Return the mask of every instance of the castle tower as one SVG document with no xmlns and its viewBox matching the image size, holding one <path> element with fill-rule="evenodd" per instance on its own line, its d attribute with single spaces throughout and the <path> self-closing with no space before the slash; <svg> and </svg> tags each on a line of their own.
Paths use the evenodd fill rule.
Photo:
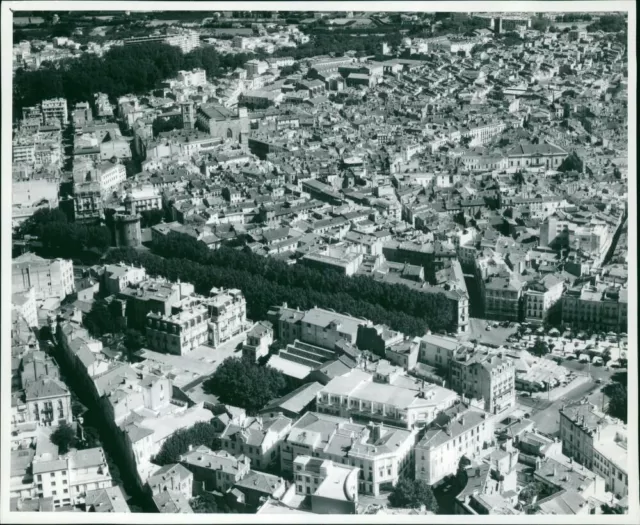
<svg viewBox="0 0 640 525">
<path fill-rule="evenodd" d="M 142 244 L 141 235 L 141 228 L 140 226 L 141 216 L 137 214 L 121 214 L 119 213 L 114 215 L 115 243 L 116 247 L 138 247 Z"/>
</svg>

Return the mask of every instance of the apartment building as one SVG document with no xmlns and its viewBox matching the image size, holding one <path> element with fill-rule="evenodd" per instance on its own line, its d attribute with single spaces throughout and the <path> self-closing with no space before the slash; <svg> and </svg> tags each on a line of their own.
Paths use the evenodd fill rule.
<svg viewBox="0 0 640 525">
<path fill-rule="evenodd" d="M 562 453 L 568 457 L 583 465 L 588 469 L 593 470 L 594 443 L 600 430 L 610 426 L 615 422 L 591 404 L 572 404 L 567 406 L 563 406 L 560 411 L 560 439 L 562 443 Z"/>
<path fill-rule="evenodd" d="M 146 280 L 147 276 L 145 268 L 126 265 L 125 263 L 121 262 L 122 263 L 105 265 L 102 275 L 103 286 L 108 296 L 118 294 L 129 286 L 136 285 Z"/>
<path fill-rule="evenodd" d="M 60 98 L 43 100 L 41 104 L 41 109 L 45 124 L 49 124 L 57 120 L 65 127 L 68 123 L 68 111 L 66 99 Z"/>
<path fill-rule="evenodd" d="M 34 422 L 41 426 L 56 426 L 62 422 L 71 423 L 73 418 L 71 407 L 71 395 L 67 386 L 60 379 L 48 377 L 41 377 L 25 384 L 21 398 L 25 405 L 17 405 L 17 415 L 14 410 L 14 423 Z"/>
<path fill-rule="evenodd" d="M 590 284 L 588 283 L 568 289 L 562 297 L 562 322 L 578 327 L 588 327 L 595 330 L 622 332 L 628 332 L 628 289 L 603 283 Z"/>
<path fill-rule="evenodd" d="M 113 192 L 116 189 L 126 180 L 126 169 L 124 165 L 117 162 L 109 161 L 99 163 L 96 167 L 97 176 L 102 194 L 106 196 Z"/>
<path fill-rule="evenodd" d="M 163 35 L 154 35 L 128 38 L 123 40 L 123 45 L 133 45 L 150 42 L 163 42 L 173 46 L 179 47 L 184 54 L 188 53 L 200 45 L 199 32 L 192 30 L 185 30 L 179 33 L 174 33 Z"/>
<path fill-rule="evenodd" d="M 30 289 L 34 287 L 36 300 L 40 301 L 51 298 L 62 300 L 68 295 L 75 291 L 73 268 L 72 260 L 56 259 L 51 260 L 42 258 L 32 253 L 26 253 L 12 259 L 12 293 L 28 293 Z"/>
<path fill-rule="evenodd" d="M 291 429 L 293 419 L 280 415 L 270 418 L 259 416 L 255 418 L 249 418 L 245 416 L 236 417 L 229 423 L 220 435 L 221 448 L 234 455 L 244 455 L 249 458 L 253 467 L 259 470 L 269 469 L 270 466 L 279 464 L 279 445 Z"/>
<path fill-rule="evenodd" d="M 473 354 L 468 351 L 457 356 L 450 364 L 451 388 L 468 399 L 484 400 L 484 410 L 492 414 L 497 414 L 515 405 L 516 398 L 515 383 L 515 365 L 510 359 L 495 355 Z"/>
<path fill-rule="evenodd" d="M 593 469 L 594 473 L 601 476 L 605 481 L 605 490 L 612 492 L 616 498 L 621 499 L 628 495 L 629 489 L 627 439 L 627 425 L 616 423 L 598 430 L 594 438 L 593 447 Z"/>
<path fill-rule="evenodd" d="M 256 362 L 269 354 L 269 348 L 273 341 L 273 329 L 270 322 L 266 321 L 262 321 L 255 324 L 247 333 L 247 337 L 242 349 L 243 358 L 248 359 L 253 362 Z"/>
<path fill-rule="evenodd" d="M 156 209 L 161 210 L 162 208 L 162 197 L 157 189 L 150 186 L 141 188 L 129 190 L 124 200 L 125 209 L 128 213 L 133 214 Z"/>
<path fill-rule="evenodd" d="M 103 219 L 103 192 L 99 182 L 95 181 L 90 182 L 74 183 L 73 190 L 73 195 L 74 217 L 77 222 L 95 222 Z"/>
<path fill-rule="evenodd" d="M 229 139 L 242 144 L 247 144 L 250 125 L 247 108 L 238 108 L 236 113 L 219 104 L 206 104 L 198 107 L 196 113 L 196 121 L 200 129 L 206 132 L 212 137 L 223 139 Z"/>
<path fill-rule="evenodd" d="M 495 275 L 485 280 L 482 287 L 484 300 L 484 314 L 487 319 L 517 321 L 521 319 L 522 303 L 522 296 L 524 284 L 512 276 Z"/>
<path fill-rule="evenodd" d="M 186 71 L 182 70 L 178 72 L 178 81 L 183 82 L 186 86 L 193 87 L 197 87 L 205 85 L 207 81 L 206 78 L 206 70 L 199 68 L 195 68 L 190 71 Z"/>
<path fill-rule="evenodd" d="M 85 502 L 84 507 L 86 512 L 113 513 L 131 513 L 130 509 L 120 485 L 113 485 L 115 486 L 95 490 L 87 491 L 85 498 Z"/>
<path fill-rule="evenodd" d="M 194 478 L 193 473 L 180 463 L 165 465 L 157 470 L 148 478 L 146 486 L 147 490 L 152 495 L 156 495 L 165 491 L 178 492 L 182 494 L 186 499 L 191 499 L 193 495 L 193 482 Z"/>
<path fill-rule="evenodd" d="M 249 328 L 246 316 L 246 301 L 241 291 L 237 289 L 212 288 L 210 292 L 211 297 L 207 302 L 209 316 L 209 322 L 211 326 L 210 332 L 209 343 L 215 347 L 225 342 Z"/>
<path fill-rule="evenodd" d="M 351 417 L 355 420 L 366 421 L 378 421 L 399 427 L 410 429 L 417 426 L 424 426 L 433 421 L 438 413 L 452 406 L 458 398 L 457 393 L 436 385 L 424 385 L 407 376 L 400 375 L 400 368 L 387 376 L 379 372 L 372 374 L 359 369 L 354 369 L 344 375 L 335 377 L 316 394 L 316 411 L 343 417 Z"/>
<path fill-rule="evenodd" d="M 429 485 L 435 485 L 448 476 L 456 474 L 460 460 L 463 456 L 472 460 L 480 455 L 485 444 L 494 440 L 495 417 L 482 410 L 464 403 L 459 403 L 439 414 L 426 431 L 423 437 L 417 445 L 415 452 L 415 473 L 416 479 L 423 480 Z"/>
<path fill-rule="evenodd" d="M 247 455 L 239 458 L 226 451 L 213 451 L 206 446 L 202 445 L 196 448 L 190 446 L 189 451 L 180 457 L 180 463 L 193 474 L 193 495 L 196 496 L 205 491 L 210 492 L 215 490 L 224 493 L 228 491 L 239 481 L 249 474 L 250 468 L 250 460 Z"/>
<path fill-rule="evenodd" d="M 84 504 L 87 492 L 112 486 L 112 480 L 104 452 L 101 447 L 79 450 L 72 449 L 66 456 L 59 456 L 46 453 L 41 456 L 36 455 L 32 465 L 34 480 L 36 484 L 36 497 L 41 498 L 52 498 L 54 508 Z"/>
<path fill-rule="evenodd" d="M 12 294 L 12 309 L 19 313 L 25 320 L 30 327 L 37 328 L 39 324 L 38 319 L 37 305 L 35 288 L 33 287 L 25 291 Z"/>
<path fill-rule="evenodd" d="M 181 299 L 190 294 L 191 290 L 186 290 L 183 294 L 183 286 L 178 283 L 173 283 L 159 279 L 148 279 L 137 284 L 130 284 L 116 296 L 123 306 L 123 311 L 129 326 L 140 329 L 146 327 L 148 313 L 153 312 L 169 317 L 172 313 L 172 307 L 178 304 Z"/>
<path fill-rule="evenodd" d="M 294 459 L 295 487 L 295 493 L 300 496 L 308 496 L 310 500 L 311 512 L 315 514 L 356 514 L 358 502 L 359 468 L 353 466 L 336 463 L 330 460 L 311 457 L 307 455 L 301 455 Z"/>
<path fill-rule="evenodd" d="M 413 448 L 416 442 L 417 430 L 408 430 L 372 423 L 367 426 L 351 422 L 347 419 L 315 412 L 306 412 L 293 426 L 287 437 L 281 444 L 280 451 L 282 472 L 290 478 L 294 477 L 294 461 L 297 457 L 305 455 L 321 459 L 328 459 L 340 464 L 359 468 L 358 490 L 359 494 L 379 495 L 381 491 L 392 490 L 401 475 L 410 472 L 413 466 Z"/>
<path fill-rule="evenodd" d="M 551 273 L 534 281 L 528 282 L 523 295 L 523 301 L 524 317 L 527 322 L 536 324 L 540 324 L 544 323 L 551 307 L 561 300 L 564 289 L 564 281 Z"/>
<path fill-rule="evenodd" d="M 147 314 L 146 334 L 150 348 L 155 351 L 179 355 L 185 355 L 209 341 L 208 307 L 201 303 L 190 306 L 168 316 L 153 312 Z"/>
<path fill-rule="evenodd" d="M 540 226 L 540 247 L 569 248 L 578 251 L 582 251 L 592 256 L 599 263 L 606 254 L 611 245 L 615 231 L 615 225 L 603 220 L 592 219 L 586 223 L 580 218 L 576 218 L 575 222 L 567 218 L 548 217 Z"/>
<path fill-rule="evenodd" d="M 418 360 L 422 363 L 438 368 L 448 370 L 452 361 L 456 358 L 457 354 L 462 350 L 463 346 L 458 340 L 452 337 L 429 333 L 421 338 L 419 345 L 419 353 Z"/>
</svg>

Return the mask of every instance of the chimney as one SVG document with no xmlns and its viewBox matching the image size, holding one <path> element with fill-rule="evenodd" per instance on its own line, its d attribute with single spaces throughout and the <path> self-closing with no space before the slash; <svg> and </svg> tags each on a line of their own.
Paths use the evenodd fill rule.
<svg viewBox="0 0 640 525">
<path fill-rule="evenodd" d="M 557 470 L 555 466 L 553 469 L 553 477 L 556 477 L 557 475 Z"/>
</svg>

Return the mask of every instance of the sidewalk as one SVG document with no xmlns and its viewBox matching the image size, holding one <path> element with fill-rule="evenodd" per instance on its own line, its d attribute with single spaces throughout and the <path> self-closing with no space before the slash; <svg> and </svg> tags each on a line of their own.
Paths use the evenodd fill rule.
<svg viewBox="0 0 640 525">
<path fill-rule="evenodd" d="M 532 397 L 550 401 L 554 401 L 565 396 L 574 389 L 582 385 L 591 381 L 591 377 L 587 375 L 578 375 L 571 382 L 564 386 L 552 389 L 549 393 L 546 391 L 536 392 L 532 394 Z"/>
</svg>

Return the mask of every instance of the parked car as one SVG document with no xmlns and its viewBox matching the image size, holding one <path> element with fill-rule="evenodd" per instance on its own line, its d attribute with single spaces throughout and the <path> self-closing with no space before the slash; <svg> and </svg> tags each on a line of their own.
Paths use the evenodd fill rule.
<svg viewBox="0 0 640 525">
<path fill-rule="evenodd" d="M 601 378 L 597 378 L 595 382 L 597 383 L 595 384 L 601 384 L 603 382 Z"/>
<path fill-rule="evenodd" d="M 487 325 L 485 329 L 487 331 L 491 331 L 491 329 L 492 329 L 490 325 Z"/>
</svg>

